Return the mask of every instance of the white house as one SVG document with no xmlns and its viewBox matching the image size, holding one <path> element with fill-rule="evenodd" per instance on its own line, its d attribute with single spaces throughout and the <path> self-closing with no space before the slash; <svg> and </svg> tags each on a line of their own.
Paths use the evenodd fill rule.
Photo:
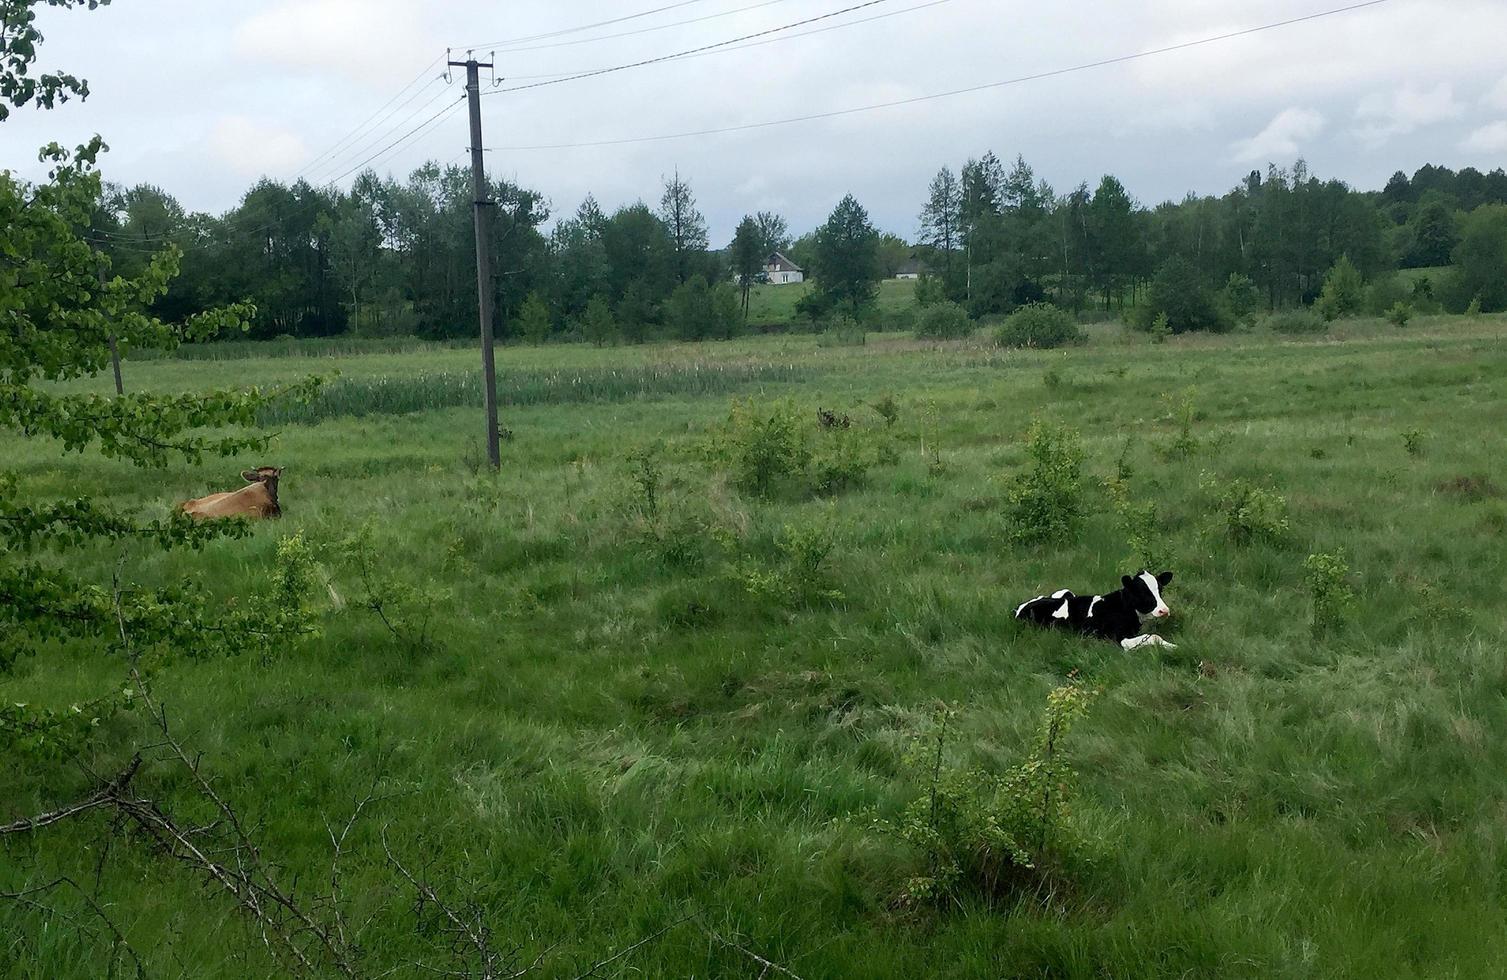
<svg viewBox="0 0 1507 980">
<path fill-rule="evenodd" d="M 780 252 L 773 252 L 767 257 L 764 267 L 764 272 L 768 282 L 773 285 L 782 285 L 803 283 L 805 276 L 805 271 Z"/>
</svg>

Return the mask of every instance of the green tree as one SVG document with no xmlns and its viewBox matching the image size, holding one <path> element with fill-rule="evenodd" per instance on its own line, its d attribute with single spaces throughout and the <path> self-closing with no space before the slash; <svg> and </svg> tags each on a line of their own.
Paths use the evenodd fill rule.
<svg viewBox="0 0 1507 980">
<path fill-rule="evenodd" d="M 610 306 L 604 297 L 597 295 L 589 301 L 581 320 L 584 338 L 599 347 L 615 341 L 617 337 L 617 326 Z"/>
<path fill-rule="evenodd" d="M 827 302 L 852 313 L 871 305 L 877 293 L 877 254 L 879 237 L 866 211 L 850 193 L 845 196 L 817 232 L 812 257 L 812 269 L 817 281 L 817 290 Z"/>
<path fill-rule="evenodd" d="M 1490 312 L 1507 309 L 1507 205 L 1496 204 L 1481 206 L 1469 215 L 1462 226 L 1460 242 L 1452 256 L 1463 296 L 1479 300 L 1480 309 Z"/>
<path fill-rule="evenodd" d="M 1364 304 L 1365 286 L 1359 271 L 1347 256 L 1342 255 L 1326 275 L 1322 292 L 1315 307 L 1326 320 L 1333 320 L 1345 316 L 1351 316 L 1360 312 Z"/>
<path fill-rule="evenodd" d="M 1193 331 L 1223 331 L 1229 329 L 1230 321 L 1192 264 L 1179 256 L 1173 256 L 1163 264 L 1151 281 L 1144 300 L 1135 310 L 1134 324 L 1138 329 L 1150 331 L 1160 316 L 1166 316 L 1166 324 L 1175 335 Z"/>
<path fill-rule="evenodd" d="M 648 283 L 640 281 L 630 284 L 616 306 L 616 319 L 619 330 L 624 339 L 631 343 L 641 343 L 647 340 L 654 327 L 658 323 L 660 312 Z"/>
<path fill-rule="evenodd" d="M 938 259 L 938 266 L 945 278 L 951 278 L 955 255 L 961 234 L 962 212 L 962 188 L 958 179 L 949 167 L 943 167 L 931 182 L 927 201 L 921 212 L 919 243 L 933 250 Z"/>
<path fill-rule="evenodd" d="M 230 602 L 190 579 L 168 589 L 139 585 L 144 556 L 246 534 L 242 522 L 195 523 L 181 514 L 145 521 L 92 497 L 48 500 L 17 474 L 0 471 L 0 671 L 23 655 L 92 660 L 83 676 L 111 678 L 71 704 L 6 704 L 0 711 L 0 795 L 8 809 L 58 813 L 60 805 L 97 794 L 103 778 L 90 767 L 109 765 L 119 792 L 144 764 L 141 757 L 160 737 L 149 679 L 184 658 L 236 655 L 253 635 L 271 647 L 310 628 L 306 607 L 285 588 Z M 242 305 L 207 311 L 174 327 L 143 311 L 163 293 L 177 272 L 181 251 L 167 244 L 133 278 L 111 273 L 110 259 L 83 236 L 102 205 L 102 183 L 95 164 L 104 143 L 97 137 L 71 153 L 52 143 L 40 153 L 50 176 L 37 184 L 0 170 L 0 305 L 7 327 L 0 331 L 0 428 L 52 443 L 63 453 L 91 452 L 142 468 L 267 451 L 272 436 L 255 427 L 257 413 L 281 392 L 258 389 L 109 397 L 57 384 L 95 377 L 109 365 L 112 337 L 126 350 L 161 349 L 245 326 L 253 311 Z M 87 95 L 84 83 L 65 75 L 27 77 L 39 37 L 31 26 L 34 0 L 0 1 L 6 34 L 0 56 L 0 92 L 10 104 L 50 105 L 68 94 Z M 23 822 L 28 863 L 46 867 L 76 858 L 76 839 L 57 846 L 44 824 Z M 73 570 L 105 548 L 122 554 L 110 579 Z M 283 586 L 309 585 L 296 575 L 282 579 Z M 312 381 L 293 387 L 309 393 Z"/>
<path fill-rule="evenodd" d="M 683 284 L 690 278 L 696 257 L 704 254 L 708 246 L 708 233 L 705 219 L 697 208 L 695 198 L 688 183 L 676 171 L 672 178 L 666 181 L 660 207 L 659 215 L 669 234 L 678 281 Z"/>
<path fill-rule="evenodd" d="M 530 344 L 541 345 L 549 340 L 552 328 L 551 316 L 549 308 L 543 296 L 538 291 L 529 293 L 517 314 L 516 319 L 519 334 Z"/>
<path fill-rule="evenodd" d="M 732 270 L 741 291 L 741 306 L 743 317 L 747 318 L 751 288 L 763 277 L 764 262 L 769 253 L 765 248 L 764 237 L 757 219 L 745 216 L 737 228 L 728 252 Z"/>
<path fill-rule="evenodd" d="M 1222 299 L 1231 316 L 1238 322 L 1248 322 L 1254 318 L 1260 306 L 1260 294 L 1254 282 L 1247 276 L 1239 272 L 1231 272 L 1226 282 L 1223 291 Z"/>
<path fill-rule="evenodd" d="M 786 220 L 776 212 L 760 211 L 754 217 L 759 233 L 761 243 L 760 247 L 765 256 L 776 251 L 785 251 L 790 248 L 791 240 Z"/>
</svg>

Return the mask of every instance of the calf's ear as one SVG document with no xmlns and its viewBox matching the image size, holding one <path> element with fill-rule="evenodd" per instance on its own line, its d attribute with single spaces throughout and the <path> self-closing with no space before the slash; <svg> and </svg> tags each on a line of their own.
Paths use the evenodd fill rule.
<svg viewBox="0 0 1507 980">
<path fill-rule="evenodd" d="M 261 476 L 256 470 L 247 470 L 242 472 L 243 479 L 250 483 L 257 483 L 261 481 Z"/>
<path fill-rule="evenodd" d="M 1173 579 L 1173 573 L 1170 571 L 1165 571 L 1157 575 L 1157 580 L 1160 586 L 1163 587 L 1167 586 Z"/>
<path fill-rule="evenodd" d="M 1127 589 L 1131 587 L 1134 581 L 1132 577 L 1128 575 L 1122 575 L 1122 587 Z"/>
</svg>

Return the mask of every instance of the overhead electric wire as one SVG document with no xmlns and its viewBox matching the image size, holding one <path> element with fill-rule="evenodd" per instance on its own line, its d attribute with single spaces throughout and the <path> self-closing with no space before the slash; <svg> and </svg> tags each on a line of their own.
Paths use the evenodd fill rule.
<svg viewBox="0 0 1507 980">
<path fill-rule="evenodd" d="M 1135 53 L 958 89 L 878 103 L 754 123 L 651 136 L 546 144 L 500 146 L 487 149 L 496 152 L 514 152 L 588 148 L 655 142 L 747 131 L 803 122 L 820 120 L 916 104 L 1015 85 L 1134 61 L 1225 41 L 1385 4 L 1391 0 L 1365 0 L 1354 4 L 1258 26 Z"/>
<path fill-rule="evenodd" d="M 641 35 L 722 18 L 788 2 L 791 0 L 763 0 L 756 3 L 716 13 L 628 31 L 594 37 L 536 45 L 503 48 L 492 42 L 476 45 L 475 48 L 494 48 L 496 54 L 521 53 L 581 45 Z"/>
<path fill-rule="evenodd" d="M 683 0 L 679 2 L 629 15 L 570 28 L 524 37 L 485 42 L 468 46 L 472 49 L 495 47 L 499 48 L 562 36 L 587 30 L 618 24 L 693 5 L 706 0 Z"/>
<path fill-rule="evenodd" d="M 344 168 L 351 161 L 370 151 L 374 147 L 401 131 L 413 121 L 447 96 L 453 94 L 449 88 L 442 88 L 426 101 L 420 104 L 395 124 L 383 131 L 373 133 L 360 144 L 344 153 L 334 165 L 321 168 L 321 178 L 316 183 L 329 183 L 341 178 L 333 175 Z M 420 94 L 428 90 L 421 88 Z"/>
<path fill-rule="evenodd" d="M 679 59 L 779 33 L 879 5 L 894 0 L 864 0 L 866 1 L 824 14 L 735 38 L 674 53 L 556 79 L 536 82 L 524 85 L 493 89 L 484 95 L 494 95 L 518 92 L 594 77 Z"/>
<path fill-rule="evenodd" d="M 442 58 L 436 58 L 425 66 L 417 75 L 370 115 L 337 142 L 310 160 L 295 174 L 295 178 L 305 173 L 327 158 L 348 144 L 359 135 L 390 106 L 419 82 L 435 67 Z M 394 113 L 389 113 L 374 125 L 379 126 Z M 402 104 L 412 101 L 413 95 Z M 421 93 L 426 86 L 419 88 Z"/>
<path fill-rule="evenodd" d="M 740 51 L 848 28 L 942 5 L 954 0 L 929 0 L 917 5 L 793 34 L 770 37 L 735 46 L 690 54 L 674 60 L 689 60 Z M 573 71 L 528 75 L 508 74 L 508 80 L 550 79 L 590 73 L 591 70 L 578 69 Z"/>
<path fill-rule="evenodd" d="M 340 181 L 380 159 L 385 159 L 390 153 L 400 149 L 421 133 L 426 131 L 436 123 L 444 118 L 466 101 L 466 96 L 461 96 L 440 109 L 439 111 L 399 138 L 344 172 L 330 179 L 331 183 Z"/>
</svg>

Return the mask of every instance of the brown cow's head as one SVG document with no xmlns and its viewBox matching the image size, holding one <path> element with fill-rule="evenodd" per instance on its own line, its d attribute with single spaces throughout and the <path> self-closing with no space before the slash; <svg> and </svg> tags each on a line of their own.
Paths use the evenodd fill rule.
<svg viewBox="0 0 1507 980">
<path fill-rule="evenodd" d="M 255 470 L 243 471 L 242 476 L 249 483 L 260 483 L 264 485 L 274 504 L 278 501 L 278 482 L 283 469 L 263 466 Z"/>
</svg>

